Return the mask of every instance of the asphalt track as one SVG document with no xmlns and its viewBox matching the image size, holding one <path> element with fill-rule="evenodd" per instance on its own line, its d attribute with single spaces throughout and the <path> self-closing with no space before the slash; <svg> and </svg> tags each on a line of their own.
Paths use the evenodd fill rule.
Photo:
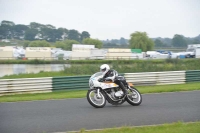
<svg viewBox="0 0 200 133">
<path fill-rule="evenodd" d="M 94 108 L 87 102 L 86 98 L 80 99 L 54 100 L 25 102 L 9 103 L 0 103 L 0 133 L 28 133 L 57 132 L 76 131 L 82 129 L 95 129 L 108 128 L 122 126 L 133 126 L 148 125 L 168 123 L 180 121 L 189 122 L 200 121 L 200 91 L 193 91 L 189 92 L 164 93 L 160 94 L 149 94 L 143 95 L 143 103 L 139 106 L 130 106 L 127 102 L 120 106 L 113 106 L 107 103 L 107 104 L 104 108 L 98 109 Z"/>
</svg>

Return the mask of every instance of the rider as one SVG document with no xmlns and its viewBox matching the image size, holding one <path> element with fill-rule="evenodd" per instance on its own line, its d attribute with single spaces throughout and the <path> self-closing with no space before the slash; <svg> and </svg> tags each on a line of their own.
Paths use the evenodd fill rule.
<svg viewBox="0 0 200 133">
<path fill-rule="evenodd" d="M 119 86 L 122 90 L 125 96 L 127 94 L 127 90 L 125 89 L 124 85 L 120 84 L 121 83 L 116 83 L 115 80 L 115 79 L 118 75 L 118 72 L 112 69 L 110 69 L 109 65 L 105 64 L 104 64 L 100 66 L 100 72 L 104 73 L 103 74 L 103 78 L 98 80 L 101 82 L 106 81 L 110 81 L 115 82 L 115 83 L 119 85 Z"/>
</svg>

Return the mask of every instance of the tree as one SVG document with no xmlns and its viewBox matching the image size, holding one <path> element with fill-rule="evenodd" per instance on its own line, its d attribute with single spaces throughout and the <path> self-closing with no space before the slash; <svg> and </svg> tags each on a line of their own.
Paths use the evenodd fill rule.
<svg viewBox="0 0 200 133">
<path fill-rule="evenodd" d="M 11 39 L 13 36 L 13 32 L 14 34 L 13 30 L 14 24 L 15 26 L 14 22 L 10 21 L 3 20 L 1 23 L 0 34 L 1 38 L 6 38 Z"/>
<path fill-rule="evenodd" d="M 43 39 L 45 39 L 47 41 L 51 42 L 55 42 L 56 40 L 56 36 L 57 30 L 56 29 L 48 28 L 42 28 L 41 31 Z"/>
<path fill-rule="evenodd" d="M 61 48 L 65 50 L 72 50 L 72 45 L 75 44 L 79 44 L 79 42 L 75 40 L 67 40 L 63 41 L 60 41 L 56 42 L 55 46 L 57 47 L 55 48 Z"/>
<path fill-rule="evenodd" d="M 48 24 L 44 26 L 47 28 L 54 29 L 56 29 L 56 27 L 52 25 Z"/>
<path fill-rule="evenodd" d="M 164 45 L 162 41 L 158 39 L 157 38 L 154 42 L 156 47 L 163 47 Z"/>
<path fill-rule="evenodd" d="M 117 39 L 112 39 L 110 42 L 113 44 L 120 44 L 120 41 Z"/>
<path fill-rule="evenodd" d="M 26 29 L 25 36 L 25 40 L 27 40 L 31 41 L 35 40 L 35 37 L 38 32 L 36 29 L 28 29 L 27 31 Z"/>
<path fill-rule="evenodd" d="M 45 26 L 39 23 L 33 22 L 31 22 L 30 25 L 31 29 L 38 29 L 39 30 L 41 28 L 45 27 Z"/>
<path fill-rule="evenodd" d="M 25 25 L 18 24 L 18 25 L 13 26 L 14 36 L 14 38 L 19 39 L 20 39 L 21 36 L 24 36 L 26 30 L 30 28 L 29 27 Z"/>
<path fill-rule="evenodd" d="M 108 42 L 109 43 L 104 43 L 103 46 L 103 48 L 114 48 L 118 46 L 118 45 Z"/>
<path fill-rule="evenodd" d="M 125 38 L 121 37 L 120 40 L 120 44 L 122 45 L 126 45 L 126 41 Z"/>
<path fill-rule="evenodd" d="M 178 34 L 174 35 L 174 36 L 172 40 L 172 45 L 176 47 L 186 47 L 187 45 L 187 44 L 186 40 L 185 40 L 183 35 L 179 35 Z"/>
<path fill-rule="evenodd" d="M 56 38 L 59 38 L 56 40 L 65 40 L 66 37 L 67 39 L 68 35 L 68 30 L 65 28 L 59 28 L 57 29 Z"/>
<path fill-rule="evenodd" d="M 200 40 L 196 39 L 194 39 L 192 43 L 193 44 L 200 44 Z"/>
<path fill-rule="evenodd" d="M 79 42 L 75 40 L 65 40 L 64 42 L 66 45 L 66 50 L 72 50 L 72 45 L 75 44 L 79 44 Z"/>
<path fill-rule="evenodd" d="M 77 30 L 69 30 L 65 28 L 60 28 L 56 29 L 56 27 L 50 24 L 41 24 L 36 22 L 32 22 L 28 25 L 19 24 L 15 25 L 15 23 L 11 21 L 2 20 L 0 27 L 0 39 L 6 39 L 4 38 L 10 39 L 12 38 L 30 40 L 28 41 L 39 40 L 45 40 L 49 42 L 53 42 L 61 40 L 67 40 L 65 39 L 71 40 L 75 40 L 79 42 L 80 43 L 85 38 L 90 38 L 90 34 L 86 31 L 84 31 L 80 34 Z"/>
<path fill-rule="evenodd" d="M 15 23 L 11 21 L 4 20 L 1 22 L 1 26 L 4 25 L 14 26 L 15 24 Z"/>
<path fill-rule="evenodd" d="M 35 41 L 31 41 L 29 45 L 27 46 L 32 47 L 50 47 L 51 46 L 50 43 L 44 40 L 40 41 L 41 40 L 37 40 Z"/>
<path fill-rule="evenodd" d="M 75 40 L 79 42 L 80 42 L 80 33 L 76 30 L 69 30 L 68 35 L 68 37 L 66 37 L 70 40 Z"/>
<path fill-rule="evenodd" d="M 0 39 L 2 39 L 6 38 L 7 34 L 7 28 L 3 26 L 0 26 Z"/>
<path fill-rule="evenodd" d="M 90 34 L 86 31 L 83 31 L 81 34 L 81 42 L 86 38 L 90 38 Z"/>
<path fill-rule="evenodd" d="M 25 48 L 29 46 L 30 42 L 30 41 L 25 40 L 23 43 L 23 47 Z"/>
<path fill-rule="evenodd" d="M 96 48 L 102 48 L 103 43 L 99 40 L 98 39 L 86 38 L 83 40 L 83 44 L 95 45 Z"/>
<path fill-rule="evenodd" d="M 153 49 L 154 45 L 153 39 L 152 41 L 149 37 L 148 37 L 146 32 L 136 32 L 134 33 L 133 33 L 129 36 L 131 37 L 129 41 L 130 47 L 131 48 L 142 49 L 142 51 L 148 51 Z"/>
<path fill-rule="evenodd" d="M 56 48 L 60 48 L 64 50 L 67 50 L 67 47 L 65 43 L 63 42 L 65 41 L 56 41 L 55 46 Z"/>
<path fill-rule="evenodd" d="M 25 25 L 20 24 L 16 24 L 18 25 L 15 25 L 13 29 L 15 32 L 19 32 L 26 31 L 28 28 L 29 30 L 29 27 Z"/>
</svg>

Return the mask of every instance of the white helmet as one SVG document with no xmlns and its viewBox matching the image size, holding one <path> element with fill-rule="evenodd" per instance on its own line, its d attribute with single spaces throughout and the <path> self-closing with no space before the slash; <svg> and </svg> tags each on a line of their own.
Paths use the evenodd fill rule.
<svg viewBox="0 0 200 133">
<path fill-rule="evenodd" d="M 100 66 L 100 72 L 104 73 L 102 74 L 105 75 L 110 69 L 109 65 L 105 64 L 104 64 Z"/>
</svg>

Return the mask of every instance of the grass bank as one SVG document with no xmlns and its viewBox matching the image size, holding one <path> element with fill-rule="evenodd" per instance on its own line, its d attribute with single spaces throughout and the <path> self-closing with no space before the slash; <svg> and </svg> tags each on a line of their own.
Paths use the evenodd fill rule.
<svg viewBox="0 0 200 133">
<path fill-rule="evenodd" d="M 73 74 L 65 73 L 62 71 L 55 72 L 51 71 L 53 72 L 47 72 L 41 71 L 38 73 L 32 73 L 20 74 L 6 75 L 2 77 L 0 77 L 0 79 L 9 79 L 24 78 L 33 78 L 46 77 L 50 77 L 65 76 L 76 76 Z"/>
<path fill-rule="evenodd" d="M 198 121 L 196 122 L 190 123 L 186 123 L 180 122 L 164 124 L 160 125 L 148 126 L 134 127 L 126 126 L 118 128 L 112 128 L 108 129 L 85 131 L 87 130 L 82 129 L 78 132 L 76 133 L 199 133 L 200 131 L 200 122 Z"/>
<path fill-rule="evenodd" d="M 199 60 L 200 59 L 193 58 L 190 58 L 186 59 L 150 59 L 140 60 L 136 59 L 118 60 L 38 60 L 40 59 L 26 60 L 17 59 L 11 60 L 0 60 L 0 64 L 105 64 L 103 63 L 111 64 L 115 63 L 126 64 L 141 63 L 150 62 L 155 64 L 170 63 L 188 63 L 186 64 L 193 62 L 198 62 Z"/>
<path fill-rule="evenodd" d="M 77 98 L 85 98 L 86 96 L 87 90 L 76 90 L 72 91 L 60 91 L 47 93 L 29 94 L 20 94 L 10 95 L 0 96 L 0 102 L 10 102 L 25 101 L 42 100 L 59 99 Z M 136 87 L 142 94 L 151 93 L 155 93 L 170 92 L 185 91 L 200 90 L 200 82 L 196 82 L 198 83 L 192 83 L 173 85 L 167 85 L 149 86 L 136 86 Z"/>
<path fill-rule="evenodd" d="M 169 59 L 165 60 L 115 60 L 111 61 L 103 60 L 96 61 L 98 60 L 78 61 L 70 61 L 71 67 L 67 68 L 66 67 L 63 71 L 57 72 L 42 72 L 35 74 L 33 73 L 29 74 L 9 75 L 3 77 L 1 77 L 5 79 L 16 78 L 26 78 L 33 77 L 31 78 L 40 77 L 46 77 L 65 76 L 70 76 L 87 75 L 91 75 L 99 70 L 100 65 L 106 63 L 110 65 L 112 69 L 116 70 L 120 73 L 125 73 L 144 72 L 149 72 L 168 71 L 172 71 L 191 70 L 199 70 L 200 63 L 200 59 L 183 59 L 185 60 L 177 59 Z"/>
</svg>

